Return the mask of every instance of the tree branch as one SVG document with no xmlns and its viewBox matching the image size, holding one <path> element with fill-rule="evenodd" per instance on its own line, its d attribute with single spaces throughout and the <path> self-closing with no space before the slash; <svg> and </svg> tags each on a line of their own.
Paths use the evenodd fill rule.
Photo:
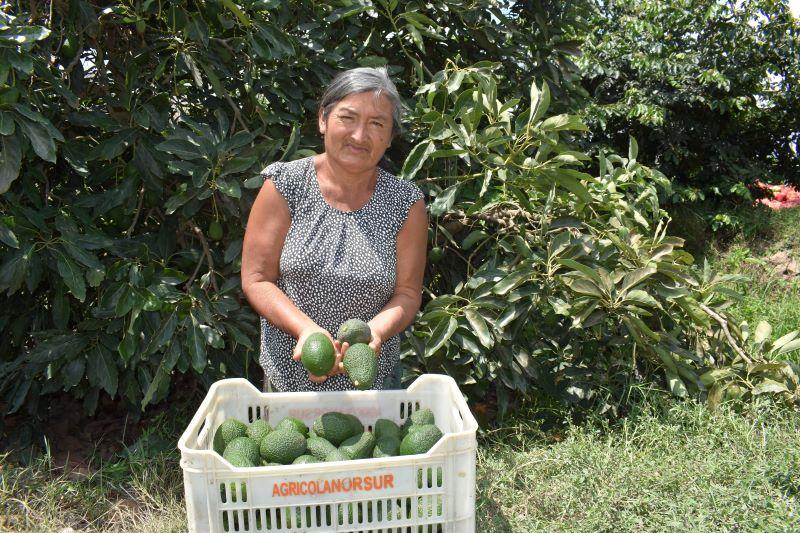
<svg viewBox="0 0 800 533">
<path fill-rule="evenodd" d="M 139 196 L 138 203 L 132 223 L 129 227 L 125 232 L 125 237 L 129 238 L 135 227 L 140 215 L 142 209 L 144 193 L 144 187 L 141 186 Z"/>
<path fill-rule="evenodd" d="M 192 275 L 185 285 L 188 288 L 192 284 L 198 273 L 204 259 L 206 260 L 209 269 L 211 286 L 215 292 L 219 291 L 217 284 L 213 275 L 214 266 L 210 251 L 210 249 L 201 229 L 191 221 L 186 221 L 186 224 L 199 239 L 203 248 L 204 252 Z"/>
<path fill-rule="evenodd" d="M 730 345 L 747 364 L 752 364 L 752 361 L 734 340 L 728 328 L 727 321 L 705 304 L 700 304 L 700 308 L 717 321 L 720 325 Z"/>
</svg>

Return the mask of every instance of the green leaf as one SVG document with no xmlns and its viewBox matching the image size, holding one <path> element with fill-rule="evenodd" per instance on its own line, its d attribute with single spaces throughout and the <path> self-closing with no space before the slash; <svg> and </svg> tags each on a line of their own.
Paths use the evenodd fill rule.
<svg viewBox="0 0 800 533">
<path fill-rule="evenodd" d="M 86 357 L 80 356 L 72 360 L 62 367 L 61 373 L 63 385 L 63 389 L 67 390 L 78 385 L 85 373 L 86 363 Z"/>
<path fill-rule="evenodd" d="M 232 12 L 240 22 L 243 26 L 250 26 L 251 22 L 248 16 L 231 0 L 220 0 L 220 3 L 226 8 Z"/>
<path fill-rule="evenodd" d="M 137 133 L 135 129 L 125 129 L 102 141 L 92 149 L 87 158 L 89 160 L 95 160 L 97 159 L 110 161 L 119 157 L 135 142 Z"/>
<path fill-rule="evenodd" d="M 24 45 L 45 39 L 51 34 L 50 30 L 42 26 L 12 26 L 9 28 L 0 30 L 0 42 L 7 42 L 13 44 L 17 44 Z"/>
<path fill-rule="evenodd" d="M 767 341 L 771 338 L 772 331 L 772 327 L 768 322 L 764 321 L 760 321 L 758 324 L 754 333 L 753 341 L 757 344 L 761 344 Z"/>
<path fill-rule="evenodd" d="M 772 352 L 774 353 L 783 348 L 787 344 L 794 340 L 799 334 L 800 336 L 800 331 L 796 330 L 788 333 L 779 338 L 773 342 L 772 348 Z"/>
<path fill-rule="evenodd" d="M 680 398 L 684 398 L 688 395 L 688 391 L 685 384 L 678 374 L 673 371 L 669 369 L 665 369 L 665 373 L 667 380 L 668 386 L 673 395 Z"/>
<path fill-rule="evenodd" d="M 202 62 L 198 62 L 201 68 L 206 75 L 215 94 L 222 99 L 230 98 L 230 96 L 224 85 L 211 67 Z"/>
<path fill-rule="evenodd" d="M 14 117 L 12 113 L 8 111 L 0 111 L 0 136 L 10 136 L 14 134 L 15 130 L 15 126 Z"/>
<path fill-rule="evenodd" d="M 327 16 L 324 20 L 329 23 L 335 22 L 341 19 L 347 18 L 374 9 L 373 5 L 360 5 L 356 4 L 334 10 L 331 14 Z"/>
<path fill-rule="evenodd" d="M 477 243 L 486 239 L 489 238 L 489 234 L 482 230 L 474 230 L 468 235 L 463 240 L 461 245 L 463 250 L 467 250 Z"/>
<path fill-rule="evenodd" d="M 52 300 L 52 312 L 53 322 L 56 328 L 63 330 L 67 328 L 70 315 L 70 308 L 69 301 L 63 291 L 57 291 Z"/>
<path fill-rule="evenodd" d="M 629 302 L 634 302 L 645 306 L 650 307 L 661 309 L 660 303 L 648 293 L 642 290 L 638 289 L 631 291 L 624 296 L 624 301 Z"/>
<path fill-rule="evenodd" d="M 487 348 L 491 348 L 494 344 L 494 339 L 483 317 L 475 310 L 471 308 L 467 308 L 465 311 L 465 316 L 481 344 Z"/>
<path fill-rule="evenodd" d="M 784 343 L 778 348 L 773 348 L 770 356 L 776 357 L 784 355 L 784 354 L 798 350 L 800 350 L 800 338 L 792 341 Z"/>
<path fill-rule="evenodd" d="M 140 407 L 143 411 L 147 405 L 150 404 L 154 396 L 163 385 L 165 383 L 169 381 L 170 377 L 169 371 L 164 368 L 163 359 L 162 362 L 158 367 L 146 390 L 140 405 Z"/>
<path fill-rule="evenodd" d="M 185 139 L 172 138 L 160 143 L 156 147 L 158 150 L 166 152 L 187 160 L 200 159 L 204 157 L 204 154 L 200 146 Z"/>
<path fill-rule="evenodd" d="M 531 124 L 539 120 L 546 112 L 549 108 L 551 99 L 549 86 L 547 82 L 543 80 L 541 92 L 538 87 L 537 88 L 535 81 L 531 85 L 530 91 L 531 107 L 532 111 L 529 116 L 528 120 L 528 124 Z"/>
<path fill-rule="evenodd" d="M 124 336 L 117 346 L 117 350 L 126 366 L 129 364 L 136 354 L 137 343 L 135 334 L 129 331 Z"/>
<path fill-rule="evenodd" d="M 239 183 L 237 180 L 233 180 L 229 181 L 217 178 L 216 184 L 219 190 L 227 196 L 238 199 L 241 198 L 241 188 Z"/>
<path fill-rule="evenodd" d="M 42 159 L 49 162 L 55 163 L 56 159 L 56 146 L 53 138 L 45 127 L 38 123 L 23 119 L 17 118 L 17 123 L 29 140 L 36 154 Z"/>
<path fill-rule="evenodd" d="M 33 253 L 34 244 L 29 244 L 24 248 L 18 250 L 6 258 L 5 262 L 0 267 L 0 291 L 6 290 L 9 295 L 14 294 L 21 286 L 25 278 L 27 268 Z"/>
<path fill-rule="evenodd" d="M 718 369 L 713 369 L 706 372 L 700 376 L 701 381 L 708 387 L 712 386 L 715 383 L 724 381 L 736 376 L 736 372 L 730 368 L 722 368 Z"/>
<path fill-rule="evenodd" d="M 91 385 L 102 387 L 112 398 L 116 395 L 118 384 L 118 372 L 114 357 L 110 350 L 100 343 L 98 343 L 88 351 L 87 358 L 87 377 Z"/>
<path fill-rule="evenodd" d="M 19 242 L 16 236 L 12 230 L 0 219 L 0 241 L 1 241 L 8 246 L 15 249 L 19 249 Z"/>
<path fill-rule="evenodd" d="M 195 315 L 191 313 L 191 323 L 187 325 L 186 331 L 187 335 L 187 346 L 191 359 L 192 368 L 197 372 L 201 374 L 207 365 L 206 342 L 205 336 Z"/>
<path fill-rule="evenodd" d="M 438 351 L 442 347 L 444 346 L 456 330 L 458 326 L 457 320 L 451 315 L 449 318 L 440 320 L 439 322 L 432 332 L 425 350 L 425 355 L 429 357 Z"/>
<path fill-rule="evenodd" d="M 11 401 L 6 412 L 8 414 L 12 414 L 19 410 L 24 404 L 33 381 L 33 380 L 29 378 L 27 379 L 23 379 L 18 382 L 11 397 Z"/>
<path fill-rule="evenodd" d="M 412 180 L 427 159 L 435 150 L 435 144 L 428 140 L 421 142 L 414 147 L 409 154 L 404 163 L 401 173 L 402 178 L 406 180 Z"/>
<path fill-rule="evenodd" d="M 584 131 L 588 131 L 588 128 L 578 116 L 565 114 L 560 114 L 546 119 L 540 126 L 543 131 L 561 131 L 565 130 Z"/>
<path fill-rule="evenodd" d="M 57 260 L 57 269 L 61 277 L 68 289 L 79 301 L 83 302 L 86 297 L 86 287 L 82 271 L 77 264 L 67 257 L 62 255 L 58 255 Z"/>
<path fill-rule="evenodd" d="M 648 267 L 636 269 L 626 274 L 623 278 L 620 286 L 618 290 L 621 293 L 626 292 L 657 272 L 656 268 Z"/>
<path fill-rule="evenodd" d="M 234 157 L 227 162 L 220 173 L 220 178 L 231 174 L 237 174 L 250 169 L 257 160 L 257 158 L 253 156 L 254 157 Z"/>
<path fill-rule="evenodd" d="M 455 202 L 459 190 L 462 184 L 458 183 L 441 192 L 431 204 L 428 209 L 430 214 L 433 216 L 439 216 L 449 211 Z"/>
<path fill-rule="evenodd" d="M 87 339 L 83 335 L 70 333 L 65 335 L 57 335 L 50 337 L 35 346 L 27 355 L 27 360 L 29 363 L 40 364 L 49 363 L 63 358 L 68 359 L 76 356 L 83 351 L 88 343 Z"/>
<path fill-rule="evenodd" d="M 581 263 L 571 259 L 557 259 L 557 262 L 560 264 L 579 271 L 588 277 L 597 284 L 601 283 L 600 277 L 596 270 Z"/>
<path fill-rule="evenodd" d="M 224 326 L 227 333 L 232 337 L 234 342 L 242 345 L 249 350 L 253 350 L 253 345 L 249 337 L 243 333 L 240 329 L 233 325 L 227 322 Z"/>
<path fill-rule="evenodd" d="M 788 389 L 785 384 L 777 382 L 773 380 L 769 379 L 764 379 L 754 386 L 751 392 L 752 396 L 769 393 L 779 393 L 788 392 Z"/>
<path fill-rule="evenodd" d="M 629 136 L 629 144 L 628 157 L 629 161 L 635 161 L 638 153 L 638 144 L 636 140 L 633 136 Z"/>
<path fill-rule="evenodd" d="M 171 341 L 178 323 L 177 310 L 172 311 L 167 319 L 162 321 L 159 327 L 151 337 L 143 353 L 150 354 L 157 352 L 162 347 Z"/>
<path fill-rule="evenodd" d="M 19 142 L 15 135 L 5 136 L 0 137 L 0 147 L 2 150 L 0 153 L 0 194 L 4 193 L 9 189 L 12 182 L 18 178 L 21 167 L 22 154 Z"/>
<path fill-rule="evenodd" d="M 200 330 L 204 337 L 206 344 L 218 349 L 224 348 L 224 342 L 219 332 L 216 329 L 204 324 L 199 325 Z"/>
<path fill-rule="evenodd" d="M 605 293 L 598 284 L 588 279 L 580 279 L 564 278 L 564 283 L 573 291 L 580 294 L 601 298 L 605 298 Z"/>
<path fill-rule="evenodd" d="M 493 288 L 492 292 L 499 295 L 504 295 L 524 281 L 530 276 L 530 272 L 526 270 L 522 271 L 518 271 L 510 274 L 496 284 Z"/>
</svg>

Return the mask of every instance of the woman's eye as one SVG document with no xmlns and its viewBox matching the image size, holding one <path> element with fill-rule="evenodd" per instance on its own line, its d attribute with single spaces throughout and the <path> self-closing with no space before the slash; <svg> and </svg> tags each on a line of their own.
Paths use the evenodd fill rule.
<svg viewBox="0 0 800 533">
<path fill-rule="evenodd" d="M 372 125 L 376 127 L 382 128 L 383 127 L 383 123 L 374 121 L 373 123 L 372 121 Z"/>
<path fill-rule="evenodd" d="M 340 114 L 340 118 L 341 120 L 349 122 L 353 120 L 353 118 L 354 117 L 345 115 L 341 116 Z"/>
</svg>

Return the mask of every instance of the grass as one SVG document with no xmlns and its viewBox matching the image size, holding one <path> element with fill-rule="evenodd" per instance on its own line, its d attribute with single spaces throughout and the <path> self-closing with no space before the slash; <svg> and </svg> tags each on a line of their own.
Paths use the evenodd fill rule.
<svg viewBox="0 0 800 533">
<path fill-rule="evenodd" d="M 41 457 L 23 467 L 7 461 L 5 456 L 0 456 L 0 531 L 60 531 L 66 527 L 81 531 L 159 532 L 182 531 L 186 529 L 182 476 L 177 451 L 158 451 L 144 447 L 127 454 L 115 462 L 104 464 L 90 464 L 87 471 L 66 471 L 55 466 L 48 456 Z"/>
<path fill-rule="evenodd" d="M 775 211 L 760 209 L 741 222 L 750 230 L 739 232 L 729 240 L 712 242 L 707 248 L 706 255 L 715 270 L 725 273 L 740 274 L 748 277 L 748 282 L 741 284 L 736 288 L 742 293 L 742 299 L 732 305 L 729 311 L 737 321 L 747 321 L 753 331 L 757 323 L 764 320 L 773 326 L 773 338 L 777 338 L 791 331 L 800 329 L 800 275 L 782 275 L 769 260 L 777 254 L 785 253 L 800 266 L 800 208 Z M 791 359 L 800 363 L 800 355 L 794 354 Z"/>
<path fill-rule="evenodd" d="M 800 528 L 800 421 L 795 413 L 763 406 L 741 414 L 728 410 L 710 412 L 705 406 L 690 402 L 646 403 L 613 428 L 600 420 L 567 428 L 556 445 L 532 436 L 542 433 L 521 416 L 514 423 L 487 435 L 479 450 L 478 503 L 477 507 L 478 531 L 539 531 L 684 530 L 699 531 L 788 530 Z"/>
</svg>

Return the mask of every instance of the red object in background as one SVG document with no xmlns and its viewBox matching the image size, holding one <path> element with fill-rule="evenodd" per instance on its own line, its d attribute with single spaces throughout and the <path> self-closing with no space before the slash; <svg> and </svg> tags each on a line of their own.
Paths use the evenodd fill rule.
<svg viewBox="0 0 800 533">
<path fill-rule="evenodd" d="M 800 192 L 792 186 L 786 185 L 770 185 L 756 180 L 755 187 L 768 193 L 768 197 L 758 199 L 756 202 L 761 203 L 772 209 L 778 210 L 787 208 L 800 207 Z"/>
</svg>

